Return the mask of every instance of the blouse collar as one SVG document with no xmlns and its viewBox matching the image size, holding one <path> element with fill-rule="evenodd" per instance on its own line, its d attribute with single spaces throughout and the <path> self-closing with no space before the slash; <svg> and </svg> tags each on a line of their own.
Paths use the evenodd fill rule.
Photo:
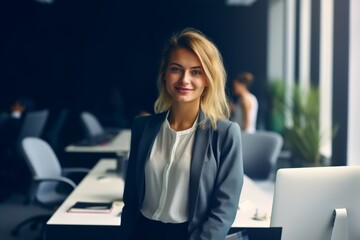
<svg viewBox="0 0 360 240">
<path fill-rule="evenodd" d="M 168 120 L 168 116 L 170 111 L 170 109 L 169 109 L 166 114 L 165 121 L 166 126 L 170 131 L 171 132 L 176 133 L 178 135 L 182 135 L 187 134 L 191 132 L 194 132 L 196 130 L 198 123 L 199 113 L 197 116 L 191 128 L 185 129 L 186 130 L 176 131 L 172 129 Z"/>
</svg>

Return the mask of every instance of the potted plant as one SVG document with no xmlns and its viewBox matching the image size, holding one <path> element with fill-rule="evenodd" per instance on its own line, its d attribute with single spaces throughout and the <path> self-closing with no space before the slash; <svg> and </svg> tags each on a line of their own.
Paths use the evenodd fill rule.
<svg viewBox="0 0 360 240">
<path fill-rule="evenodd" d="M 292 125 L 285 127 L 285 137 L 288 141 L 289 147 L 292 151 L 293 158 L 292 159 L 296 165 L 321 165 L 321 158 L 320 149 L 323 137 L 323 133 L 320 132 L 319 111 L 319 92 L 317 87 L 311 86 L 307 91 L 303 91 L 295 84 L 293 91 L 291 100 L 285 105 L 291 113 L 292 121 Z"/>
<path fill-rule="evenodd" d="M 281 100 L 279 105 L 283 112 L 287 110 L 290 112 L 290 124 L 284 126 L 282 134 L 284 138 L 284 147 L 290 149 L 291 153 L 291 159 L 292 165 L 297 167 L 304 166 L 320 166 L 326 164 L 325 157 L 321 155 L 320 148 L 327 134 L 331 134 L 334 136 L 336 129 L 335 127 L 330 133 L 324 131 L 320 131 L 319 112 L 320 112 L 319 95 L 319 88 L 316 86 L 312 86 L 307 90 L 302 90 L 296 83 L 291 90 L 292 91 L 291 98 L 286 101 L 284 96 L 285 90 L 284 83 L 282 82 L 273 84 L 283 85 L 282 89 L 284 90 L 280 99 L 277 95 L 275 98 Z"/>
</svg>

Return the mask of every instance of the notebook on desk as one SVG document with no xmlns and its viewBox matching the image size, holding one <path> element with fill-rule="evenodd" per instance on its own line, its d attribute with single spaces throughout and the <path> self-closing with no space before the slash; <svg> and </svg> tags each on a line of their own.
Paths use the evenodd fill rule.
<svg viewBox="0 0 360 240">
<path fill-rule="evenodd" d="M 67 210 L 67 212 L 72 213 L 111 213 L 113 207 L 113 203 L 111 202 L 84 202 L 78 201 L 80 202 L 77 202 Z"/>
</svg>

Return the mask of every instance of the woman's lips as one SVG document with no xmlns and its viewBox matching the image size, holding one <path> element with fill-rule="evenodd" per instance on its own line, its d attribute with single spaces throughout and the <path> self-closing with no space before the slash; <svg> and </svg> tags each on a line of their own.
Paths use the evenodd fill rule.
<svg viewBox="0 0 360 240">
<path fill-rule="evenodd" d="M 188 93 L 193 91 L 193 89 L 189 88 L 179 87 L 175 87 L 176 90 L 180 93 Z"/>
</svg>

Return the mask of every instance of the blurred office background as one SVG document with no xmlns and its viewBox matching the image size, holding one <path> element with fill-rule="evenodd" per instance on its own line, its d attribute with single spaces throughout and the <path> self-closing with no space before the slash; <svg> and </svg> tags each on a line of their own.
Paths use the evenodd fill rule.
<svg viewBox="0 0 360 240">
<path fill-rule="evenodd" d="M 315 87 L 319 95 L 315 102 L 318 106 L 316 132 L 325 135 L 320 144 L 320 155 L 327 165 L 359 165 L 360 119 L 359 97 L 360 59 L 360 3 L 356 0 L 144 0 L 133 1 L 97 0 L 9 0 L 0 2 L 0 112 L 9 112 L 12 104 L 19 98 L 33 99 L 38 109 L 49 109 L 49 118 L 42 137 L 46 139 L 51 124 L 55 122 L 62 110 L 67 110 L 67 118 L 60 133 L 57 152 L 61 156 L 64 147 L 84 137 L 80 122 L 80 113 L 84 111 L 92 112 L 104 126 L 124 128 L 130 127 L 134 117 L 143 111 L 153 113 L 152 107 L 157 95 L 156 78 L 163 45 L 172 33 L 186 27 L 198 28 L 214 41 L 222 53 L 228 76 L 228 91 L 231 98 L 231 81 L 240 71 L 251 71 L 256 78 L 250 90 L 259 100 L 259 108 L 257 126 L 258 130 L 279 132 L 284 138 L 283 161 L 289 161 L 291 149 L 284 128 L 291 128 L 297 116 L 287 107 L 292 104 L 294 85 L 299 88 L 304 97 L 310 88 Z M 282 103 L 279 111 L 274 109 L 275 93 L 271 86 L 279 86 Z M 4 156 L 0 156 L 1 161 L 5 161 Z M 307 143 L 313 140 L 305 138 Z"/>
<path fill-rule="evenodd" d="M 172 33 L 186 27 L 194 27 L 200 29 L 216 43 L 223 55 L 228 75 L 230 80 L 241 70 L 252 71 L 257 78 L 252 89 L 259 97 L 263 96 L 267 70 L 267 1 L 258 1 L 249 7 L 239 6 L 230 6 L 224 1 L 191 1 L 184 0 L 166 1 L 162 0 L 146 1 L 77 1 L 52 1 L 48 4 L 30 0 L 2 2 L 1 78 L 6 85 L 1 88 L 1 108 L 7 107 L 18 96 L 26 95 L 33 98 L 44 107 L 53 108 L 67 108 L 73 111 L 87 110 L 96 114 L 106 125 L 120 124 L 107 116 L 117 111 L 125 118 L 123 124 L 129 126 L 134 116 L 141 110 L 152 112 L 154 101 L 157 95 L 156 78 L 163 46 Z"/>
</svg>

